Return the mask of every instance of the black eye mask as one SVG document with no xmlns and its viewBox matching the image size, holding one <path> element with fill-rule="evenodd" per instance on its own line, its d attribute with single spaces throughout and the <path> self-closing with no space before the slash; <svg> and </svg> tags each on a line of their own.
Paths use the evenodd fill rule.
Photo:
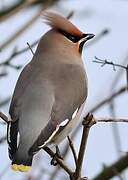
<svg viewBox="0 0 128 180">
<path fill-rule="evenodd" d="M 76 36 L 75 36 L 62 30 L 60 30 L 58 31 L 68 39 L 74 43 L 78 42 L 81 38 L 82 37 Z"/>
</svg>

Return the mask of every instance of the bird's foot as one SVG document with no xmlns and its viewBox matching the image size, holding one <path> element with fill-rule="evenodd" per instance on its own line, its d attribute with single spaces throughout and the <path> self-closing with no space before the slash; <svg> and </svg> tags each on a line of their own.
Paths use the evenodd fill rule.
<svg viewBox="0 0 128 180">
<path fill-rule="evenodd" d="M 56 166 L 57 164 L 56 158 L 62 159 L 63 161 L 63 158 L 61 154 L 58 146 L 56 146 L 56 154 L 55 152 L 54 156 L 51 161 L 51 165 Z"/>
</svg>

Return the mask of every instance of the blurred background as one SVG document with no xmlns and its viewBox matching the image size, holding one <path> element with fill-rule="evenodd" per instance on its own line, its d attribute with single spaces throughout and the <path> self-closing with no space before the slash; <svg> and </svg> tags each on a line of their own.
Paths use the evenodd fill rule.
<svg viewBox="0 0 128 180">
<path fill-rule="evenodd" d="M 95 38 L 84 46 L 82 57 L 87 70 L 89 89 L 89 93 L 84 112 L 84 114 L 89 111 L 93 112 L 94 116 L 97 117 L 128 118 L 128 96 L 126 88 L 127 87 L 126 70 L 121 68 L 111 66 L 106 64 L 101 68 L 101 64 L 95 63 L 94 64 L 95 56 L 104 60 L 106 59 L 111 62 L 126 66 L 128 65 L 128 0 L 68 0 L 2 0 L 0 3 L 0 111 L 4 112 L 7 116 L 10 101 L 17 79 L 23 67 L 31 60 L 33 55 L 28 47 L 27 41 L 35 52 L 38 41 L 43 34 L 48 31 L 49 27 L 45 24 L 43 22 L 40 15 L 42 11 L 48 9 L 59 13 L 66 17 L 73 12 L 73 13 L 69 20 L 74 23 L 81 31 L 96 34 Z M 82 168 L 83 175 L 92 180 L 105 180 L 109 179 L 118 180 L 128 180 L 128 174 L 127 170 L 128 164 L 128 123 L 120 123 L 116 124 L 112 123 L 99 123 L 92 127 L 89 136 L 84 161 L 83 170 Z M 56 167 L 51 167 L 49 156 L 42 150 L 35 156 L 32 170 L 28 173 L 15 173 L 10 168 L 10 161 L 8 157 L 8 154 L 6 138 L 6 126 L 1 119 L 0 124 L 0 179 L 7 180 L 10 178 L 14 180 L 64 180 L 68 179 L 67 174 L 62 170 Z M 74 167 L 74 161 L 70 150 L 66 154 L 67 140 L 66 140 L 60 144 L 60 149 L 68 165 L 72 168 Z M 78 152 L 82 130 L 82 125 L 73 133 L 73 142 L 77 152 Z M 107 174 L 100 176 L 106 169 L 109 175 L 112 170 L 111 176 L 107 176 Z M 102 102 L 101 106 L 97 106 Z"/>
</svg>

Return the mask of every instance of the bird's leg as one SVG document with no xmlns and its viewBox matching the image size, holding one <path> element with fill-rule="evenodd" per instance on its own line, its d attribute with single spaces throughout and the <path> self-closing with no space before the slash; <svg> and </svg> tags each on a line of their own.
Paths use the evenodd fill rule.
<svg viewBox="0 0 128 180">
<path fill-rule="evenodd" d="M 58 146 L 56 146 L 56 153 L 59 158 L 63 160 L 63 158 L 61 154 Z"/>
<path fill-rule="evenodd" d="M 62 159 L 63 159 L 62 155 L 61 154 L 58 146 L 56 144 L 56 152 L 54 156 L 51 161 L 51 165 L 52 165 L 56 166 L 57 164 L 56 157 Z"/>
</svg>

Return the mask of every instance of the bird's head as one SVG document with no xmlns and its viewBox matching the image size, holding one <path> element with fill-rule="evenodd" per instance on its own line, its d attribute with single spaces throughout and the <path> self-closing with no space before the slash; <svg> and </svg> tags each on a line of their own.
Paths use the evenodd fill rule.
<svg viewBox="0 0 128 180">
<path fill-rule="evenodd" d="M 83 33 L 74 25 L 66 18 L 62 16 L 55 13 L 45 11 L 45 12 L 42 13 L 42 16 L 45 21 L 45 23 L 51 26 L 52 28 L 52 30 L 48 32 L 47 36 L 50 35 L 50 38 L 57 39 L 57 40 L 65 43 L 65 42 L 74 48 L 81 54 L 82 52 L 83 46 L 85 43 L 86 42 L 94 37 L 94 34 L 88 33 Z M 54 35 L 55 33 L 55 37 Z"/>
</svg>

